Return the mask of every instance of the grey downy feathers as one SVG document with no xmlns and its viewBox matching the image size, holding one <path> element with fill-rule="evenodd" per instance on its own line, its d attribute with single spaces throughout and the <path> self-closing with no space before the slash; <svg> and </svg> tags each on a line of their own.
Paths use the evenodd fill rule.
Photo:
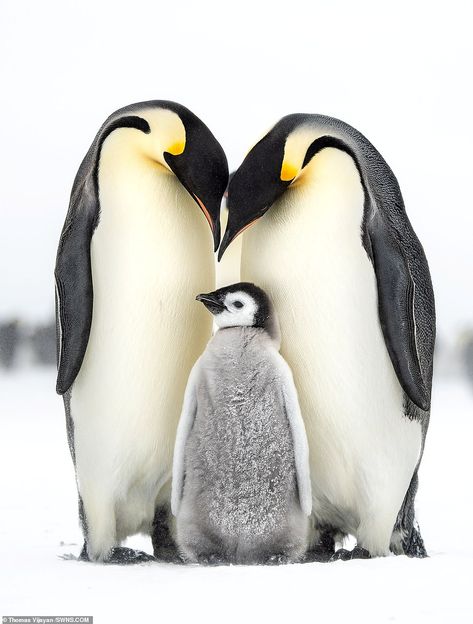
<svg viewBox="0 0 473 624">
<path fill-rule="evenodd" d="M 307 439 L 290 369 L 279 353 L 279 331 L 272 305 L 264 291 L 251 284 L 241 283 L 196 297 L 213 313 L 219 329 L 190 373 L 177 434 L 173 466 L 172 509 L 177 518 L 177 542 L 182 555 L 189 562 L 218 563 L 279 563 L 299 560 L 307 549 L 311 500 Z"/>
</svg>

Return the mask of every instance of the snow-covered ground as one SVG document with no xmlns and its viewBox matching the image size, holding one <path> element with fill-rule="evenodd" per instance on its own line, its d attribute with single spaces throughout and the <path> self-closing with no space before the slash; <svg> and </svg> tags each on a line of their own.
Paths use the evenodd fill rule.
<svg viewBox="0 0 473 624">
<path fill-rule="evenodd" d="M 69 553 L 77 554 L 81 546 L 81 535 L 78 526 L 74 477 L 66 439 L 61 399 L 54 394 L 54 370 L 26 371 L 0 376 L 0 467 L 1 473 L 0 520 L 0 615 L 93 615 L 96 622 L 163 622 L 168 617 L 176 622 L 294 622 L 385 622 L 473 622 L 473 548 L 470 537 L 473 502 L 471 441 L 473 433 L 473 394 L 458 382 L 439 382 L 435 388 L 432 420 L 422 467 L 417 509 L 419 520 L 430 558 L 418 561 L 394 556 L 383 559 L 274 567 L 235 567 L 205 568 L 153 564 L 125 567 L 90 564 L 60 558 Z M 137 536 L 128 543 L 151 552 L 149 540 Z"/>
</svg>

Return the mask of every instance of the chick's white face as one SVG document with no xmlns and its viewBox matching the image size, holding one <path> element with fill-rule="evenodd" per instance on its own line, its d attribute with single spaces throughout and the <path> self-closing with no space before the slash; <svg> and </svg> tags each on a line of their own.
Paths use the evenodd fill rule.
<svg viewBox="0 0 473 624">
<path fill-rule="evenodd" d="M 225 307 L 223 311 L 214 316 L 215 322 L 219 328 L 241 326 L 253 326 L 255 322 L 258 306 L 256 302 L 251 295 L 243 291 L 238 291 L 227 294 L 223 302 Z"/>
</svg>

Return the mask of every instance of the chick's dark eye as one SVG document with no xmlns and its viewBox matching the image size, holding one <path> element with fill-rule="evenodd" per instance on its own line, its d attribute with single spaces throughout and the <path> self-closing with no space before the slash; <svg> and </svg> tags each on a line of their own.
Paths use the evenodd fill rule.
<svg viewBox="0 0 473 624">
<path fill-rule="evenodd" d="M 235 301 L 233 305 L 237 308 L 242 308 L 244 304 L 240 301 Z"/>
</svg>

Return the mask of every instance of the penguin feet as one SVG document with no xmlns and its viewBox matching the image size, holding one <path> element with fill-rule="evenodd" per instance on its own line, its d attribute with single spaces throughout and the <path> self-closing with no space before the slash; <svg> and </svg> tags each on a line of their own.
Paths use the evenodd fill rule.
<svg viewBox="0 0 473 624">
<path fill-rule="evenodd" d="M 104 564 L 121 565 L 130 565 L 150 562 L 152 561 L 156 561 L 155 557 L 144 552 L 145 551 L 136 550 L 126 547 L 115 547 L 111 549 L 109 557 L 103 562 Z M 90 561 L 87 551 L 86 543 L 84 543 L 83 547 L 78 559 L 80 561 Z"/>
<path fill-rule="evenodd" d="M 334 530 L 323 530 L 320 535 L 319 541 L 310 548 L 305 554 L 301 562 L 306 563 L 318 562 L 325 563 L 330 561 L 335 552 L 335 536 L 336 534 Z"/>
<path fill-rule="evenodd" d="M 133 549 L 125 547 L 114 547 L 111 552 L 109 557 L 105 563 L 110 564 L 129 565 L 156 561 L 155 557 L 146 553 L 143 551 Z"/>
<path fill-rule="evenodd" d="M 371 558 L 369 551 L 359 546 L 355 546 L 352 551 L 342 548 L 336 551 L 331 557 L 329 561 L 332 562 L 340 560 L 346 561 L 356 559 L 367 559 Z"/>
</svg>

